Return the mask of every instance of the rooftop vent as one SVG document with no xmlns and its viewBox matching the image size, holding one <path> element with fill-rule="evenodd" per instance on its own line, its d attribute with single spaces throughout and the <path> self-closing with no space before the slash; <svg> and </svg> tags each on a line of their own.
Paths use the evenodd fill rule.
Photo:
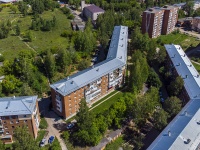
<svg viewBox="0 0 200 150">
<path fill-rule="evenodd" d="M 68 75 L 67 80 L 69 80 L 69 76 Z"/>
<path fill-rule="evenodd" d="M 8 101 L 6 108 L 7 110 L 10 105 L 10 101 Z"/>
<path fill-rule="evenodd" d="M 199 74 L 197 74 L 197 78 L 199 78 Z"/>
<path fill-rule="evenodd" d="M 169 130 L 168 132 L 168 136 L 171 136 L 171 132 Z"/>
<path fill-rule="evenodd" d="M 192 64 L 188 65 L 191 67 L 192 67 Z"/>
<path fill-rule="evenodd" d="M 122 59 L 122 56 L 120 56 L 119 59 Z"/>
<path fill-rule="evenodd" d="M 94 68 L 94 65 L 91 67 Z"/>
<path fill-rule="evenodd" d="M 188 76 L 187 74 L 185 78 L 188 78 Z"/>
<path fill-rule="evenodd" d="M 200 125 L 200 121 L 198 121 L 197 124 Z"/>
<path fill-rule="evenodd" d="M 96 70 L 98 73 L 99 69 L 99 68 L 97 68 Z"/>
<path fill-rule="evenodd" d="M 123 38 L 120 39 L 123 40 Z"/>
<path fill-rule="evenodd" d="M 187 114 L 187 111 L 184 111 L 184 115 L 187 116 L 188 112 Z"/>
<path fill-rule="evenodd" d="M 184 141 L 185 144 L 189 144 L 191 140 L 190 139 L 186 139 L 188 140 Z"/>
<path fill-rule="evenodd" d="M 75 83 L 73 82 L 75 81 L 71 81 L 71 84 Z"/>
</svg>

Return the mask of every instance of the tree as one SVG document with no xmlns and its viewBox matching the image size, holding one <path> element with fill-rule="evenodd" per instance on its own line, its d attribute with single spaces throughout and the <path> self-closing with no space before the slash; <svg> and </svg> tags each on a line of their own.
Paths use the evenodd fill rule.
<svg viewBox="0 0 200 150">
<path fill-rule="evenodd" d="M 174 96 L 167 98 L 164 103 L 165 110 L 168 112 L 171 117 L 176 116 L 174 115 L 178 114 L 181 109 L 182 105 L 182 103 L 180 99 Z"/>
<path fill-rule="evenodd" d="M 11 4 L 10 8 L 12 12 L 16 14 L 17 10 L 18 10 L 17 7 L 18 6 L 12 5 Z"/>
<path fill-rule="evenodd" d="M 14 139 L 15 141 L 13 145 L 14 150 L 38 150 L 38 147 L 36 142 L 33 137 L 29 134 L 26 126 L 22 126 L 24 127 L 16 127 L 15 131 L 14 132 Z"/>
<path fill-rule="evenodd" d="M 65 70 L 67 67 L 69 65 L 73 62 L 72 61 L 70 57 L 72 57 L 68 54 L 70 53 L 66 53 L 68 52 L 64 49 L 60 49 L 58 53 L 58 57 L 57 61 L 59 65 L 62 69 L 63 70 Z"/>
<path fill-rule="evenodd" d="M 153 7 L 154 5 L 154 1 L 152 0 L 145 0 L 146 4 L 146 8 Z"/>
<path fill-rule="evenodd" d="M 21 32 L 19 25 L 17 23 L 15 30 L 17 36 L 19 36 Z"/>
<path fill-rule="evenodd" d="M 3 81 L 2 84 L 2 88 L 5 93 L 12 93 L 16 91 L 22 84 L 20 81 L 21 80 L 16 79 L 15 76 L 11 75 L 7 75 Z"/>
<path fill-rule="evenodd" d="M 149 77 L 148 75 L 147 83 L 149 87 L 153 86 L 157 88 L 160 88 L 162 86 L 162 82 L 161 82 L 159 77 L 155 71 L 151 68 L 149 72 Z"/>
<path fill-rule="evenodd" d="M 194 11 L 193 6 L 194 8 L 194 2 L 192 1 L 187 1 L 185 7 L 184 5 L 184 9 L 187 13 L 187 16 L 191 17 L 193 15 Z"/>
<path fill-rule="evenodd" d="M 5 144 L 0 140 L 0 150 L 6 150 Z"/>
<path fill-rule="evenodd" d="M 183 10 L 181 9 L 179 9 L 178 12 L 178 18 L 184 18 L 185 16 L 185 14 Z"/>
<path fill-rule="evenodd" d="M 90 63 L 90 62 L 91 61 L 84 59 L 79 63 L 78 68 L 79 70 L 83 70 L 89 67 Z"/>
<path fill-rule="evenodd" d="M 59 142 L 57 138 L 55 138 L 55 139 L 51 145 L 49 149 L 50 150 L 61 150 L 61 147 Z"/>
<path fill-rule="evenodd" d="M 200 8 L 197 8 L 194 13 L 193 17 L 195 17 L 200 16 Z"/>
<path fill-rule="evenodd" d="M 167 124 L 168 113 L 166 112 L 161 108 L 159 109 L 158 109 L 154 112 L 153 116 L 154 120 L 154 127 L 159 130 L 162 130 Z"/>
<path fill-rule="evenodd" d="M 137 49 L 133 55 L 132 60 L 133 64 L 131 70 L 131 74 L 130 81 L 131 79 L 130 83 L 131 82 L 130 84 L 132 85 L 130 85 L 133 90 L 133 91 L 137 92 L 142 89 L 143 84 L 145 83 L 148 77 L 148 72 L 149 72 L 148 70 L 149 66 L 148 66 L 146 58 L 142 53 L 142 52 L 138 50 Z"/>
<path fill-rule="evenodd" d="M 26 38 L 28 42 L 32 42 L 34 38 L 33 33 L 30 31 L 29 30 L 26 34 Z"/>
<path fill-rule="evenodd" d="M 45 58 L 45 64 L 48 74 L 49 72 L 49 77 L 51 78 L 55 75 L 56 69 L 55 57 L 54 56 L 48 49 L 47 54 Z"/>
<path fill-rule="evenodd" d="M 183 87 L 184 83 L 183 78 L 182 80 L 181 76 L 177 76 L 179 77 L 176 77 L 175 81 L 171 81 L 170 86 L 169 84 L 168 88 L 170 95 L 174 96 L 178 96 L 180 93 Z"/>
</svg>

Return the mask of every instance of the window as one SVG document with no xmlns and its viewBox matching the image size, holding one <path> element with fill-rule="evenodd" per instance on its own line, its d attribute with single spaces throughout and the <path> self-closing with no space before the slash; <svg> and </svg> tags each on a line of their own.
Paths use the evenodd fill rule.
<svg viewBox="0 0 200 150">
<path fill-rule="evenodd" d="M 24 119 L 25 118 L 28 116 L 24 115 Z"/>
<path fill-rule="evenodd" d="M 24 120 L 24 123 L 28 122 L 26 121 L 28 120 Z"/>
<path fill-rule="evenodd" d="M 12 128 L 15 128 L 13 125 Z"/>
<path fill-rule="evenodd" d="M 6 127 L 5 125 L 5 129 L 8 129 L 7 125 Z"/>
<path fill-rule="evenodd" d="M 6 121 L 4 121 L 3 124 L 6 124 Z"/>
<path fill-rule="evenodd" d="M 16 123 L 19 123 L 19 120 L 16 120 Z"/>
<path fill-rule="evenodd" d="M 10 124 L 13 124 L 15 122 L 11 121 L 10 120 Z"/>
<path fill-rule="evenodd" d="M 9 131 L 6 131 L 6 134 L 9 134 Z"/>
</svg>

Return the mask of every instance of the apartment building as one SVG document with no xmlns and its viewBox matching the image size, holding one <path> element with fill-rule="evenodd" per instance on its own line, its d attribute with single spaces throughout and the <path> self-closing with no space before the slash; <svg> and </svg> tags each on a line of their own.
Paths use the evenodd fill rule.
<svg viewBox="0 0 200 150">
<path fill-rule="evenodd" d="M 165 5 L 167 6 L 162 7 L 162 8 L 164 11 L 163 23 L 162 30 L 162 34 L 165 35 L 170 33 L 173 32 L 178 18 L 178 9 L 177 7 L 171 6 Z"/>
<path fill-rule="evenodd" d="M 192 29 L 198 32 L 200 32 L 200 17 L 195 17 L 193 18 Z"/>
<path fill-rule="evenodd" d="M 171 71 L 175 76 L 180 75 L 184 81 L 184 88 L 181 94 L 181 100 L 184 101 L 188 101 L 188 102 L 179 113 L 167 126 L 153 142 L 148 148 L 147 150 L 175 150 L 179 149 L 186 150 L 198 150 L 200 147 L 200 135 L 199 137 L 200 130 L 199 125 L 200 127 L 200 122 L 199 118 L 200 114 L 200 77 L 198 71 L 193 67 L 192 63 L 183 50 L 179 45 L 170 45 L 165 45 L 166 50 L 168 55 L 169 62 L 168 62 L 171 67 Z"/>
<path fill-rule="evenodd" d="M 143 12 L 142 21 L 142 32 L 143 34 L 148 33 L 150 38 L 155 38 L 161 35 L 162 29 L 162 25 L 164 13 L 164 10 L 163 10 L 158 7 L 153 7 L 155 8 L 151 8 Z"/>
<path fill-rule="evenodd" d="M 59 81 L 51 85 L 50 84 L 51 89 L 51 93 L 53 106 L 54 111 L 61 116 L 67 119 L 72 117 L 78 112 L 79 108 L 79 104 L 82 99 L 85 99 L 88 104 L 89 105 L 107 94 L 117 88 L 122 86 L 125 82 L 125 73 L 126 69 L 127 51 L 128 31 L 128 27 L 124 26 L 115 26 L 112 36 L 109 49 L 106 60 L 103 61 L 91 67 L 86 69 L 66 78 Z"/>
<path fill-rule="evenodd" d="M 9 143 L 13 142 L 13 134 L 16 127 L 28 126 L 27 127 L 27 128 L 30 134 L 35 138 L 37 137 L 39 126 L 40 119 L 39 115 L 39 111 L 37 99 L 37 96 L 27 96 L 17 97 L 13 96 L 15 97 L 8 97 L 0 98 L 0 139 L 5 143 Z"/>
<path fill-rule="evenodd" d="M 159 7 L 157 7 L 151 8 L 143 12 L 142 21 L 142 32 L 143 34 L 148 33 L 150 38 L 155 38 L 161 35 L 162 34 L 167 34 L 171 33 L 174 29 L 178 16 L 178 8 L 173 6 L 165 6 L 161 8 Z"/>
<path fill-rule="evenodd" d="M 97 6 L 93 4 L 92 5 L 84 7 L 83 10 L 83 15 L 87 18 L 91 18 L 92 21 L 96 21 L 99 15 L 105 12 L 104 10 Z"/>
</svg>

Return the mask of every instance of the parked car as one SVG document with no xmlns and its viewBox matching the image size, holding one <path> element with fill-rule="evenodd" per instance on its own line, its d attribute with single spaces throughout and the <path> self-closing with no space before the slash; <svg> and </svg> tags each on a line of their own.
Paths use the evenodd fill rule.
<svg viewBox="0 0 200 150">
<path fill-rule="evenodd" d="M 49 141 L 48 139 L 48 143 L 50 143 L 50 144 L 54 141 L 55 137 L 54 136 L 50 136 Z"/>
<path fill-rule="evenodd" d="M 75 124 L 73 123 L 69 123 L 66 128 L 68 129 L 68 130 L 73 128 Z"/>
<path fill-rule="evenodd" d="M 44 138 L 43 138 L 39 145 L 41 147 L 45 146 L 46 139 Z"/>
</svg>

